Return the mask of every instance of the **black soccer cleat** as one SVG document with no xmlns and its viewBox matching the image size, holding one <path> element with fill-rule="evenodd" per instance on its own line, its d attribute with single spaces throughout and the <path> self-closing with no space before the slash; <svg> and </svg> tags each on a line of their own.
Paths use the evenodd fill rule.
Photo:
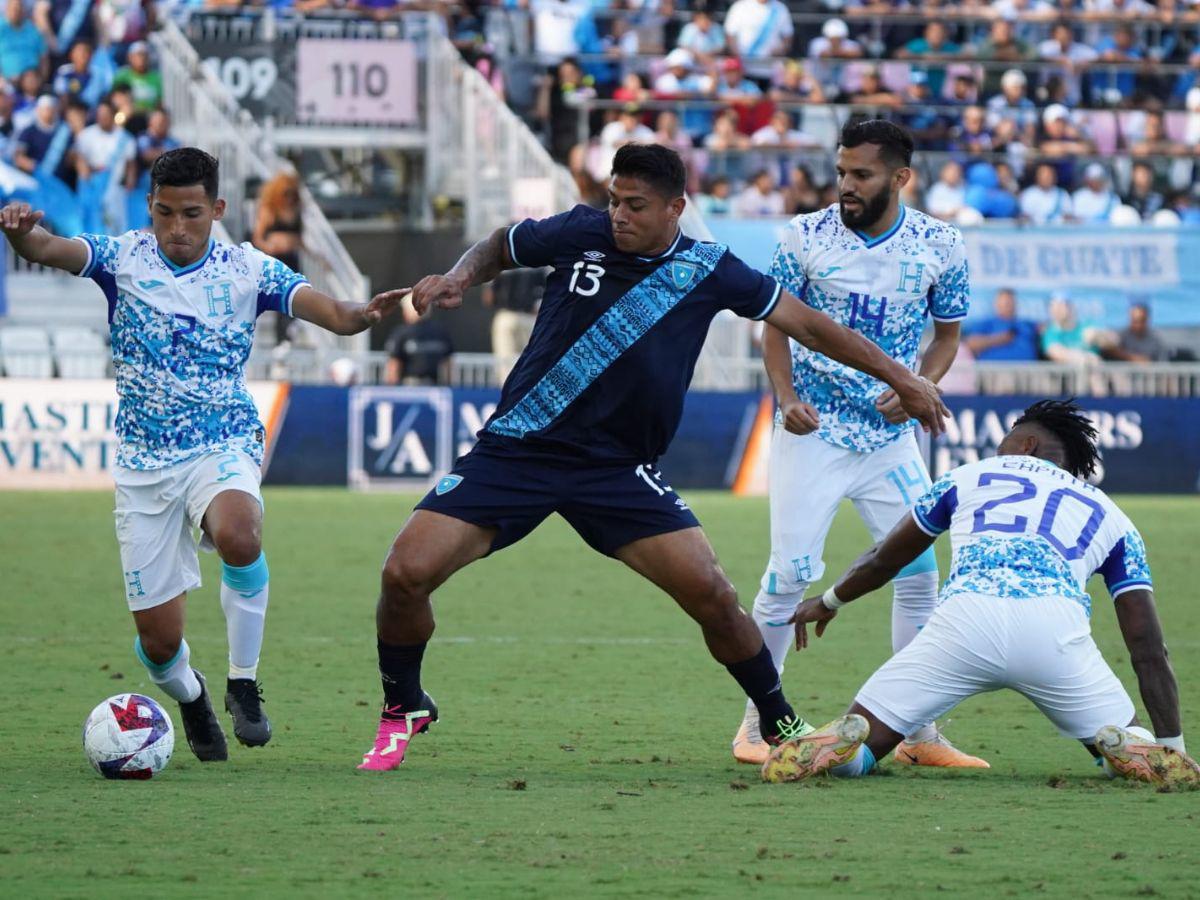
<svg viewBox="0 0 1200 900">
<path fill-rule="evenodd" d="M 268 743 L 272 735 L 270 722 L 262 710 L 262 692 L 260 684 L 252 679 L 227 679 L 227 692 L 225 696 L 225 708 L 233 717 L 235 738 L 244 746 L 262 746 Z"/>
<path fill-rule="evenodd" d="M 179 704 L 183 726 L 189 747 L 198 759 L 203 762 L 214 761 L 223 761 L 228 759 L 228 750 L 226 738 L 213 709 L 204 676 L 198 671 L 193 671 L 201 686 L 201 693 L 194 701 Z"/>
</svg>

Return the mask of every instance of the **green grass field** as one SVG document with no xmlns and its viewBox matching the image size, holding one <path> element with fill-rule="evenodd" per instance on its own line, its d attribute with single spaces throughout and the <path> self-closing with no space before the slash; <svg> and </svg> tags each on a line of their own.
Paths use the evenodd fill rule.
<svg viewBox="0 0 1200 900">
<path fill-rule="evenodd" d="M 5 712 L 0 730 L 0 895 L 5 897 L 226 896 L 878 896 L 886 893 L 994 896 L 1200 896 L 1200 794 L 1169 794 L 1103 779 L 1082 748 L 1063 738 L 1020 696 L 996 693 L 971 700 L 952 713 L 945 730 L 962 747 L 990 758 L 992 771 L 971 773 L 896 770 L 858 781 L 770 787 L 731 760 L 727 746 L 743 707 L 736 684 L 707 656 L 697 630 L 655 589 L 584 546 L 560 520 L 551 520 L 525 542 L 463 572 L 436 596 L 440 628 L 426 657 L 425 684 L 438 699 L 444 720 L 417 740 L 403 769 L 380 778 L 353 769 L 373 735 L 380 693 L 375 668 L 373 609 L 383 551 L 410 508 L 412 498 L 314 490 L 269 490 L 266 544 L 273 577 L 262 677 L 277 737 L 263 750 L 232 747 L 228 764 L 197 764 L 181 737 L 167 772 L 151 782 L 105 782 L 91 772 L 80 750 L 80 724 L 107 694 L 154 690 L 132 653 L 108 494 L 0 494 L 0 660 Z M 1195 498 L 1129 498 L 1123 505 L 1145 534 L 1193 744 L 1200 750 L 1200 614 L 1192 581 L 1200 524 Z M 791 656 L 785 682 L 797 710 L 821 722 L 843 711 L 857 687 L 889 653 L 890 593 L 856 603 L 804 656 Z M 766 502 L 699 493 L 690 498 L 746 603 L 753 597 L 767 544 Z M 194 664 L 220 683 L 225 651 L 215 558 L 205 558 L 205 587 L 191 597 L 188 633 Z M 833 576 L 864 546 L 865 531 L 847 508 L 831 537 L 827 559 Z M 1134 684 L 1110 608 L 1098 601 L 1094 625 L 1098 642 L 1132 691 Z"/>
</svg>

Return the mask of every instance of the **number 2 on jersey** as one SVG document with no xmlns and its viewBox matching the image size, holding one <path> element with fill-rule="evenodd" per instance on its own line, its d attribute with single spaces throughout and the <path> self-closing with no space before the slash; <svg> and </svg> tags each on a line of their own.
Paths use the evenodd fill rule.
<svg viewBox="0 0 1200 900">
<path fill-rule="evenodd" d="M 1038 535 L 1044 538 L 1068 561 L 1082 559 L 1105 516 L 1105 511 L 1098 502 L 1068 487 L 1054 489 L 1047 497 L 1036 531 Z M 1004 533 L 1026 533 L 1028 516 L 1014 515 L 1011 520 L 995 519 L 988 521 L 988 514 L 999 507 L 1031 500 L 1037 496 L 1037 486 L 1027 478 L 1014 474 L 987 472 L 980 475 L 978 487 L 1000 482 L 1011 482 L 1020 488 L 1013 493 L 987 501 L 975 511 L 972 534 L 990 531 Z M 1062 502 L 1071 497 L 1090 509 L 1091 513 L 1072 546 L 1065 545 L 1053 532 L 1054 523 Z"/>
</svg>

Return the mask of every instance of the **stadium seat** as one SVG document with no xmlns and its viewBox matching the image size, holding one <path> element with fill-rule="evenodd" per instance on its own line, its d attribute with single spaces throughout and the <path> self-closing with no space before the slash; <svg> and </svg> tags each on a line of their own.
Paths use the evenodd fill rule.
<svg viewBox="0 0 1200 900">
<path fill-rule="evenodd" d="M 60 377 L 67 378 L 103 378 L 107 373 L 107 356 L 105 343 L 102 337 L 92 329 L 75 327 L 56 328 L 50 335 L 54 351 L 54 358 Z"/>
<path fill-rule="evenodd" d="M 49 337 L 44 329 L 33 327 L 11 326 L 0 330 L 0 364 L 5 375 L 10 377 L 49 378 L 53 376 L 53 365 Z"/>
<path fill-rule="evenodd" d="M 1097 152 L 1103 156 L 1111 156 L 1117 152 L 1120 142 L 1120 135 L 1116 118 L 1112 111 L 1105 110 L 1093 110 L 1085 113 L 1083 124 L 1085 129 L 1091 136 L 1096 146 Z"/>
</svg>

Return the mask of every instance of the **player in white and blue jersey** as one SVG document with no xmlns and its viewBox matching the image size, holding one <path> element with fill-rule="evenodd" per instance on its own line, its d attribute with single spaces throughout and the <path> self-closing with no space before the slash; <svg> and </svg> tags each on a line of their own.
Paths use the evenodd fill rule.
<svg viewBox="0 0 1200 900">
<path fill-rule="evenodd" d="M 862 337 L 783 292 L 775 280 L 747 267 L 722 245 L 691 240 L 679 231 L 686 174 L 678 153 L 660 145 L 629 144 L 616 152 L 608 213 L 583 206 L 541 221 L 527 220 L 479 242 L 446 274 L 423 278 L 412 291 L 414 307 L 458 307 L 464 290 L 514 266 L 552 267 L 530 342 L 507 379 L 497 408 L 479 435 L 479 441 L 422 501 L 395 540 L 385 564 L 376 621 L 384 706 L 374 744 L 359 768 L 382 771 L 401 765 L 410 739 L 437 719 L 437 709 L 421 685 L 421 663 L 434 626 L 430 593 L 463 566 L 519 540 L 557 511 L 593 549 L 618 559 L 666 591 L 700 626 L 711 654 L 726 667 L 761 714 L 768 741 L 804 730 L 784 697 L 771 657 L 722 570 L 696 518 L 655 465 L 676 431 L 689 381 L 712 319 L 723 309 L 770 322 L 807 345 L 888 381 L 903 396 L 905 407 L 932 430 L 940 430 L 943 407 L 935 388 Z"/>
<path fill-rule="evenodd" d="M 137 629 L 135 650 L 153 682 L 179 703 L 188 744 L 202 761 L 227 759 L 227 745 L 202 676 L 192 668 L 183 629 L 185 599 L 201 582 L 193 528 L 201 529 L 203 549 L 216 550 L 222 560 L 221 601 L 227 624 L 230 663 L 224 702 L 233 719 L 235 736 L 246 746 L 260 746 L 271 738 L 270 722 L 263 712 L 257 675 L 268 595 L 268 567 L 261 548 L 262 502 L 259 486 L 265 432 L 243 377 L 258 315 L 269 309 L 302 318 L 340 334 L 360 333 L 396 306 L 393 300 L 378 297 L 368 305 L 342 303 L 313 289 L 303 277 L 248 245 L 232 246 L 211 239 L 212 224 L 224 214 L 225 202 L 217 197 L 218 162 L 195 147 L 165 152 L 153 165 L 148 200 L 152 230 L 118 235 L 85 234 L 73 240 L 55 236 L 38 225 L 43 214 L 20 202 L 0 209 L 0 228 L 20 257 L 94 280 L 106 297 L 118 397 L 115 519 L 128 605 Z"/>
<path fill-rule="evenodd" d="M 752 612 L 781 675 L 790 642 L 789 620 L 808 588 L 824 574 L 823 546 L 840 503 L 850 499 L 875 540 L 881 539 L 928 486 L 929 477 L 909 419 L 886 384 L 798 343 L 768 324 L 763 337 L 764 362 L 779 406 L 769 455 L 770 556 Z M 809 305 L 868 338 L 902 366 L 914 369 L 926 321 L 933 318 L 933 338 L 921 358 L 919 374 L 935 383 L 946 373 L 958 349 L 960 325 L 969 303 L 968 270 L 961 233 L 956 228 L 901 205 L 899 193 L 911 176 L 912 138 L 891 122 L 876 120 L 848 124 L 841 134 L 837 160 L 839 204 L 793 218 L 777 248 L 770 272 L 782 286 Z M 895 581 L 891 638 L 894 652 L 910 642 L 934 610 L 938 586 L 937 562 L 931 552 L 916 561 Z M 955 749 L 929 722 L 908 736 L 903 758 L 919 765 L 985 767 L 988 763 Z M 736 760 L 761 766 L 770 748 L 761 738 L 756 711 L 749 705 L 731 746 Z"/>
<path fill-rule="evenodd" d="M 1169 663 L 1156 610 L 1144 541 L 1133 524 L 1109 497 L 1086 481 L 1098 459 L 1095 428 L 1072 401 L 1040 401 L 1027 409 L 998 447 L 998 456 L 958 468 L 941 477 L 882 542 L 862 556 L 824 596 L 807 599 L 794 616 L 798 646 L 807 646 L 807 624 L 814 623 L 819 637 L 843 605 L 880 587 L 932 546 L 938 535 L 949 532 L 954 556 L 940 604 L 920 634 L 872 675 L 858 693 L 847 719 L 774 755 L 763 773 L 771 780 L 793 780 L 833 766 L 834 775 L 864 775 L 914 728 L 941 715 L 970 696 L 1007 687 L 1028 697 L 1066 737 L 1077 739 L 1126 777 L 1168 784 L 1200 783 L 1200 768 L 1185 755 L 1176 681 Z M 1100 653 L 1090 633 L 1091 601 L 1085 586 L 1093 572 L 1103 576 L 1157 740 L 1138 725 L 1133 702 Z"/>
</svg>

